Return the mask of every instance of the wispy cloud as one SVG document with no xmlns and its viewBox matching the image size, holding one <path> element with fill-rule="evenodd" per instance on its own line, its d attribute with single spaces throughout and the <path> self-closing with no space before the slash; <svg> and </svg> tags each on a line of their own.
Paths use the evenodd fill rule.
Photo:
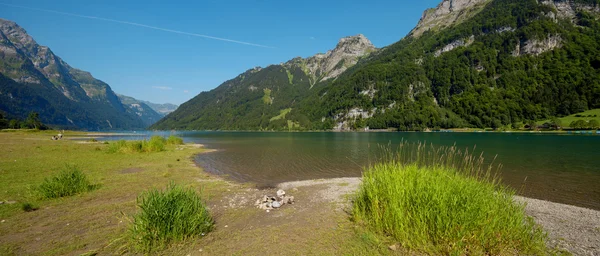
<svg viewBox="0 0 600 256">
<path fill-rule="evenodd" d="M 312 40 L 313 40 L 317 39 L 316 38 L 312 36 L 310 37 L 308 38 Z"/>
<path fill-rule="evenodd" d="M 52 13 L 82 18 L 98 20 L 111 22 L 129 25 L 162 31 L 167 32 L 185 35 L 199 37 L 216 40 L 246 45 L 258 47 L 269 48 L 275 48 L 273 47 L 264 45 L 241 41 L 200 34 L 181 31 L 164 28 L 131 22 L 113 19 L 84 15 L 77 14 L 45 9 L 30 7 L 18 5 L 3 3 L 0 2 L 0 5 L 8 6 L 18 8 L 33 10 Z"/>
<path fill-rule="evenodd" d="M 163 90 L 171 90 L 174 88 L 163 86 L 152 86 L 152 88 Z"/>
<path fill-rule="evenodd" d="M 187 90 L 182 91 L 186 94 L 190 92 Z"/>
</svg>

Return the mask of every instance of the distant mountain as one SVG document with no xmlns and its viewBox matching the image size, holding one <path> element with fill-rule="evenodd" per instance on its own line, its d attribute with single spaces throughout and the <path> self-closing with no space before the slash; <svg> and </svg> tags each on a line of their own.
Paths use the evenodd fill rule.
<svg viewBox="0 0 600 256">
<path fill-rule="evenodd" d="M 119 94 L 117 95 L 122 104 L 126 107 L 128 112 L 136 115 L 143 121 L 146 126 L 150 126 L 162 118 L 164 115 L 156 111 L 151 107 L 143 101 L 135 99 L 135 98 Z"/>
<path fill-rule="evenodd" d="M 154 103 L 147 101 L 141 101 L 150 107 L 155 111 L 163 116 L 165 116 L 174 111 L 178 108 L 178 105 L 173 104 L 169 103 L 160 104 L 158 103 Z"/>
<path fill-rule="evenodd" d="M 23 119 L 32 111 L 38 112 L 42 122 L 54 126 L 66 128 L 92 130 L 115 129 L 139 129 L 147 127 L 147 122 L 123 105 L 109 85 L 95 78 L 88 72 L 76 69 L 70 66 L 45 46 L 41 46 L 19 26 L 11 21 L 0 19 L 0 110 L 5 112 L 8 116 Z"/>
<path fill-rule="evenodd" d="M 423 130 L 428 128 L 479 127 L 514 127 L 530 120 L 543 120 L 553 116 L 564 116 L 600 106 L 600 0 L 444 0 L 436 8 L 425 11 L 417 26 L 402 40 L 370 54 L 374 47 L 359 47 L 360 43 L 346 47 L 337 45 L 336 54 L 353 52 L 350 62 L 333 60 L 329 54 L 303 59 L 298 58 L 283 64 L 250 70 L 208 92 L 203 92 L 154 125 L 155 129 L 285 129 L 302 130 L 319 129 L 396 128 L 402 130 Z M 319 63 L 319 68 L 310 68 L 309 63 Z M 365 41 L 358 37 L 345 42 Z"/>
<path fill-rule="evenodd" d="M 153 129 L 279 129 L 285 126 L 295 126 L 297 122 L 288 123 L 287 114 L 295 108 L 299 102 L 322 84 L 326 84 L 335 79 L 342 73 L 359 62 L 363 58 L 377 50 L 365 36 L 359 35 L 341 39 L 333 50 L 306 58 L 297 57 L 287 62 L 262 68 L 258 67 L 249 70 L 233 79 L 226 82 L 210 92 L 204 92 L 182 105 L 175 111 L 151 127 Z"/>
</svg>

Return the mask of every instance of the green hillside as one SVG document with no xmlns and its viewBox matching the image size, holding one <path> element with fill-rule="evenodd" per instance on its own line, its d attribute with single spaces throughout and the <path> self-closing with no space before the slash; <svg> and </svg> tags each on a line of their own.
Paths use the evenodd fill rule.
<svg viewBox="0 0 600 256">
<path fill-rule="evenodd" d="M 562 117 L 600 107 L 600 23 L 598 19 L 598 1 L 574 0 L 575 12 L 563 13 L 552 5 L 561 1 L 541 3 L 534 0 L 494 0 L 473 16 L 445 29 L 433 32 L 427 31 L 417 38 L 410 36 L 362 59 L 338 77 L 313 86 L 307 86 L 307 77 L 301 68 L 290 70 L 291 76 L 278 64 L 256 72 L 249 71 L 209 92 L 201 93 L 152 127 L 156 129 L 289 129 L 287 120 L 296 123 L 299 130 L 334 129 L 349 129 L 367 126 L 371 128 L 397 128 L 401 130 L 422 130 L 426 128 L 493 127 L 513 126 L 526 120 L 543 120 L 555 116 Z M 285 117 L 272 122 L 269 121 L 287 108 L 293 108 Z M 272 104 L 266 104 L 261 100 L 265 95 L 266 89 L 271 90 Z"/>
</svg>

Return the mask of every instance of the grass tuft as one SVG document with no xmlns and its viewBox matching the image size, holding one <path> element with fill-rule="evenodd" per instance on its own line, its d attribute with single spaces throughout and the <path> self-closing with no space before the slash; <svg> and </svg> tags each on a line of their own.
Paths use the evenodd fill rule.
<svg viewBox="0 0 600 256">
<path fill-rule="evenodd" d="M 92 185 L 86 175 L 80 170 L 74 166 L 67 165 L 57 176 L 50 178 L 46 178 L 42 184 L 38 187 L 36 189 L 42 197 L 46 199 L 64 197 L 90 191 L 96 189 L 98 185 Z"/>
<path fill-rule="evenodd" d="M 172 135 L 167 138 L 166 143 L 170 145 L 183 145 L 183 139 L 181 137 L 177 137 L 177 136 Z"/>
<path fill-rule="evenodd" d="M 394 238 L 406 249 L 432 254 L 459 255 L 468 254 L 479 255 L 518 254 L 545 254 L 546 250 L 545 244 L 546 234 L 524 213 L 524 206 L 513 201 L 514 191 L 502 185 L 493 171 L 493 165 L 485 165 L 481 155 L 476 157 L 467 151 L 461 151 L 453 147 L 428 147 L 423 144 L 411 144 L 403 142 L 396 153 L 387 151 L 383 161 L 372 166 L 363 173 L 363 180 L 354 202 L 353 211 L 353 218 L 357 221 L 365 224 L 377 233 Z"/>
<path fill-rule="evenodd" d="M 172 242 L 179 241 L 192 237 L 202 235 L 212 230 L 213 226 L 213 220 L 203 201 L 201 196 L 194 190 L 172 184 L 164 191 L 154 189 L 146 192 L 139 196 L 137 200 L 137 204 L 140 209 L 139 213 L 133 217 L 133 222 L 130 231 L 132 240 L 139 251 L 149 252 L 163 248 Z"/>
<path fill-rule="evenodd" d="M 30 212 L 35 211 L 39 209 L 39 206 L 33 204 L 28 202 L 21 204 L 21 209 L 26 212 Z"/>
<path fill-rule="evenodd" d="M 167 140 L 160 136 L 152 136 L 147 142 L 146 140 L 140 141 L 133 141 L 119 140 L 115 142 L 109 144 L 108 151 L 110 153 L 132 153 L 153 152 L 157 152 L 164 151 Z"/>
</svg>

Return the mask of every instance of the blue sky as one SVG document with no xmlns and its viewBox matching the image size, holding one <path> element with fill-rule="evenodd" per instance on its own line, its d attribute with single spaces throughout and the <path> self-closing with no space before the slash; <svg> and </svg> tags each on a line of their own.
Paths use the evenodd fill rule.
<svg viewBox="0 0 600 256">
<path fill-rule="evenodd" d="M 154 102 L 182 104 L 202 91 L 210 90 L 252 67 L 281 63 L 298 56 L 306 57 L 334 48 L 340 38 L 351 35 L 363 34 L 378 47 L 386 46 L 400 40 L 415 26 L 424 10 L 435 6 L 442 0 L 332 1 L 219 0 L 191 1 L 53 0 L 0 0 L 0 17 L 17 22 L 40 44 L 49 46 L 52 51 L 72 66 L 92 73 L 95 77 L 108 83 L 115 92 Z M 128 22 L 188 33 L 178 33 L 110 21 L 106 19 Z M 263 47 L 195 36 L 193 33 L 270 47 Z M 14 7 L 2 4 L 16 5 L 40 9 L 57 11 L 61 13 Z M 68 15 L 64 13 L 104 18 L 96 19 Z"/>
</svg>

